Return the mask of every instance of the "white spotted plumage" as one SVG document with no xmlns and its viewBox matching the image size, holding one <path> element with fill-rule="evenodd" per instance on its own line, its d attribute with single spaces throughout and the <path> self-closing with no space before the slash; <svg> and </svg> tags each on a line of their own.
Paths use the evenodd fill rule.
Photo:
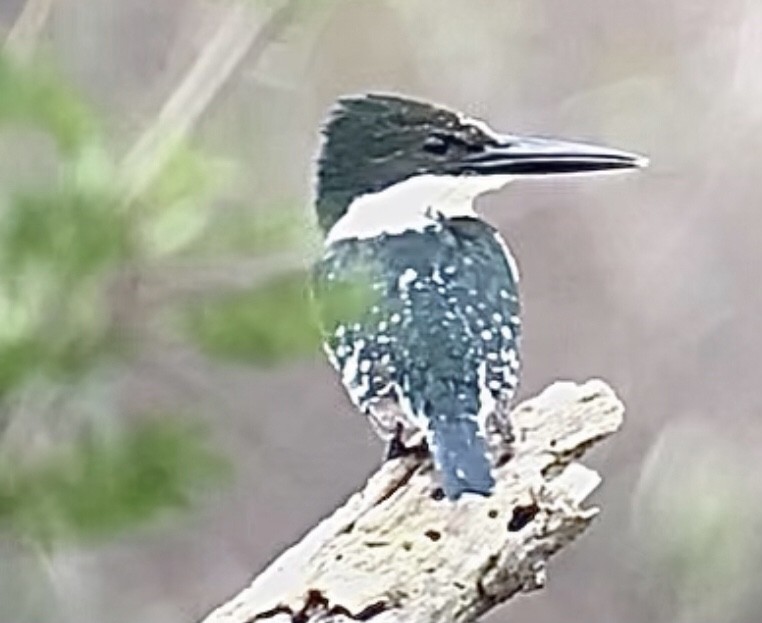
<svg viewBox="0 0 762 623">
<path fill-rule="evenodd" d="M 384 411 L 393 403 L 403 424 L 427 432 L 432 453 L 448 497 L 455 500 L 465 491 L 488 495 L 494 486 L 485 440 L 496 432 L 510 434 L 508 422 L 499 420 L 516 390 L 520 368 L 519 345 L 521 335 L 518 268 L 507 246 L 496 230 L 477 218 L 472 202 L 479 194 L 502 187 L 516 175 L 594 172 L 643 166 L 646 162 L 633 154 L 576 143 L 496 133 L 483 122 L 444 107 L 394 95 L 368 94 L 341 98 L 324 127 L 325 139 L 318 158 L 316 212 L 325 240 L 325 253 L 316 270 L 316 290 L 330 291 L 335 284 L 355 278 L 357 267 L 370 267 L 375 302 L 362 319 L 330 319 L 326 328 L 327 349 L 353 401 L 367 414 Z M 390 434 L 396 427 L 379 421 L 382 434 Z"/>
</svg>

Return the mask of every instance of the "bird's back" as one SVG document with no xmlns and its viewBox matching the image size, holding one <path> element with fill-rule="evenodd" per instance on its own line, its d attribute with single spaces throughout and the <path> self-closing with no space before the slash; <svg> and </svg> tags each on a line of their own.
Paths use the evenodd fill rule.
<svg viewBox="0 0 762 623">
<path fill-rule="evenodd" d="M 510 400 L 518 384 L 520 323 L 516 271 L 496 230 L 475 217 L 433 220 L 431 227 L 367 239 L 341 239 L 329 245 L 315 272 L 315 290 L 319 297 L 355 278 L 366 279 L 372 295 L 359 317 L 332 316 L 325 324 L 326 347 L 352 399 L 363 412 L 371 414 L 375 406 L 393 400 L 409 425 L 424 431 L 442 475 L 446 494 L 455 499 L 465 490 L 488 494 L 493 485 L 485 440 L 486 429 L 498 403 Z"/>
</svg>

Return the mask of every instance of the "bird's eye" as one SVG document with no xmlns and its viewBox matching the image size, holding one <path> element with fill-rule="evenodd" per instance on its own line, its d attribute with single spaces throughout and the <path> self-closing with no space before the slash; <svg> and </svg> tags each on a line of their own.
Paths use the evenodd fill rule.
<svg viewBox="0 0 762 623">
<path fill-rule="evenodd" d="M 442 137 L 437 135 L 428 135 L 424 141 L 423 145 L 423 149 L 428 152 L 437 155 L 444 155 L 448 149 L 448 141 Z"/>
</svg>

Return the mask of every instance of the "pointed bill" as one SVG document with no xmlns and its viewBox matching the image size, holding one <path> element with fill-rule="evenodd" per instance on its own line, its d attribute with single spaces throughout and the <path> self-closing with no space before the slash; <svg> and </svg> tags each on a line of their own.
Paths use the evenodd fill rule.
<svg viewBox="0 0 762 623">
<path fill-rule="evenodd" d="M 648 165 L 648 159 L 642 155 L 602 146 L 550 138 L 498 135 L 494 144 L 479 152 L 465 157 L 456 165 L 460 172 L 484 175 L 496 174 L 503 175 L 551 175 L 589 173 L 642 168 Z"/>
</svg>

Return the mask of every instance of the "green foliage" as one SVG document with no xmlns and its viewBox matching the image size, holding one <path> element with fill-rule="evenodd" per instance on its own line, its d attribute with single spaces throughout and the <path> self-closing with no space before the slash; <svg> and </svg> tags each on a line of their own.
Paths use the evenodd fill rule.
<svg viewBox="0 0 762 623">
<path fill-rule="evenodd" d="M 105 437 L 96 433 L 82 439 L 74 446 L 58 451 L 31 465 L 0 460 L 0 526 L 10 529 L 22 538 L 46 545 L 65 540 L 85 540 L 100 537 L 151 518 L 168 509 L 187 507 L 194 491 L 219 479 L 226 471 L 226 465 L 205 446 L 203 432 L 168 417 L 155 417 L 140 422 L 136 427 L 120 435 Z"/>
<path fill-rule="evenodd" d="M 75 153 L 93 140 L 96 127 L 93 115 L 76 95 L 55 76 L 38 68 L 20 67 L 11 60 L 0 55 L 0 124 L 12 122 L 25 124 L 44 131 L 53 137 L 61 151 L 68 154 Z"/>
<path fill-rule="evenodd" d="M 323 338 L 316 323 L 316 306 L 309 295 L 308 276 L 302 272 L 295 272 L 271 280 L 259 287 L 249 291 L 230 293 L 192 305 L 185 312 L 183 318 L 187 335 L 208 355 L 237 361 L 266 365 L 317 352 Z M 320 295 L 319 306 L 327 327 L 339 319 L 346 320 L 360 317 L 370 302 L 370 291 L 365 282 L 359 281 L 342 284 Z"/>
<path fill-rule="evenodd" d="M 310 240 L 311 231 L 307 230 L 305 223 L 306 219 L 295 200 L 282 200 L 269 205 L 258 206 L 255 210 L 249 206 L 235 207 L 217 212 L 214 219 L 209 222 L 203 237 L 197 238 L 187 251 L 195 257 L 204 256 L 216 257 L 220 255 L 241 254 L 263 254 L 271 252 L 282 252 L 286 250 L 305 246 Z"/>
<path fill-rule="evenodd" d="M 8 182 L 0 191 L 0 423 L 25 414 L 12 412 L 13 396 L 34 394 L 29 389 L 44 384 L 59 384 L 61 392 L 74 396 L 96 377 L 99 366 L 118 364 L 126 355 L 124 330 L 114 319 L 112 291 L 123 274 L 156 267 L 158 259 L 178 252 L 204 230 L 211 174 L 202 155 L 184 147 L 177 150 L 142 195 L 129 203 L 124 199 L 131 183 L 106 151 L 99 124 L 90 108 L 55 76 L 36 67 L 23 66 L 0 56 L 0 129 L 20 129 L 47 136 L 55 148 L 53 176 L 23 186 Z M 28 541 L 51 546 L 64 539 L 84 539 L 105 535 L 149 519 L 164 509 L 186 505 L 194 488 L 219 475 L 221 464 L 203 444 L 200 432 L 167 418 L 148 420 L 119 436 L 104 435 L 96 423 L 89 436 L 73 446 L 37 457 L 33 463 L 10 458 L 24 455 L 24 448 L 0 447 L 0 527 Z M 103 402 L 104 417 L 120 416 L 120 406 L 114 402 Z M 12 135 L 24 139 L 24 131 Z"/>
<path fill-rule="evenodd" d="M 161 258 L 182 252 L 205 234 L 209 221 L 209 206 L 211 195 L 215 187 L 215 180 L 221 172 L 221 167 L 215 166 L 199 152 L 186 145 L 180 145 L 172 154 L 151 184 L 143 194 L 135 215 L 137 234 L 144 255 L 149 258 Z"/>
<path fill-rule="evenodd" d="M 20 192 L 14 197 L 0 228 L 0 261 L 9 274 L 17 274 L 29 268 L 44 267 L 67 284 L 79 282 L 107 267 L 112 267 L 130 257 L 129 228 L 124 214 L 115 209 L 114 198 L 97 193 L 87 193 L 78 188 L 65 186 L 50 191 Z"/>
<path fill-rule="evenodd" d="M 21 388 L 22 384 L 40 377 L 58 381 L 76 381 L 88 372 L 107 355 L 113 355 L 118 351 L 119 343 L 116 332 L 103 310 L 102 292 L 95 288 L 76 287 L 75 292 L 65 290 L 58 281 L 45 274 L 33 275 L 27 273 L 21 279 L 36 279 L 38 283 L 25 284 L 14 292 L 13 284 L 0 305 L 0 320 L 3 324 L 3 333 L 0 342 L 0 397 L 4 397 Z"/>
<path fill-rule="evenodd" d="M 108 291 L 124 267 L 165 257 L 181 250 L 202 233 L 207 221 L 207 206 L 212 174 L 203 155 L 183 145 L 177 149 L 139 199 L 128 206 L 123 199 L 133 181 L 125 178 L 104 149 L 94 114 L 81 100 L 51 74 L 34 67 L 21 66 L 0 56 L 0 127 L 21 125 L 48 134 L 58 147 L 56 176 L 38 187 L 0 188 L 0 389 L 0 401 L 36 378 L 77 380 L 113 355 L 125 352 L 111 319 Z"/>
<path fill-rule="evenodd" d="M 0 127 L 22 125 L 48 134 L 58 147 L 56 175 L 52 181 L 41 181 L 38 188 L 4 188 L 3 208 L 0 212 L 0 400 L 21 389 L 26 382 L 41 377 L 76 380 L 100 362 L 102 355 L 113 353 L 117 345 L 114 329 L 110 325 L 105 293 L 115 271 L 133 256 L 129 215 L 119 207 L 119 192 L 114 167 L 101 147 L 92 112 L 68 89 L 51 75 L 35 68 L 22 67 L 0 57 Z"/>
<path fill-rule="evenodd" d="M 328 286 L 324 283 L 323 288 L 316 293 L 316 302 L 323 325 L 328 328 L 334 327 L 339 324 L 361 319 L 366 312 L 376 301 L 376 297 L 370 285 L 371 281 L 367 267 L 358 266 L 352 275 L 341 281 L 333 282 Z"/>
<path fill-rule="evenodd" d="M 260 364 L 272 364 L 294 356 L 315 351 L 320 343 L 320 336 L 312 316 L 306 279 L 304 273 L 294 273 L 273 280 L 252 291 L 230 293 L 189 306 L 184 315 L 184 324 L 188 335 L 206 354 L 227 359 Z"/>
<path fill-rule="evenodd" d="M 0 423 L 24 415 L 11 412 L 15 396 L 35 394 L 30 388 L 55 385 L 71 397 L 96 382 L 98 368 L 115 366 L 127 360 L 127 336 L 119 322 L 114 295 L 124 276 L 159 272 L 168 260 L 234 253 L 265 253 L 302 244 L 308 236 L 293 200 L 256 208 L 226 204 L 222 212 L 213 204 L 223 169 L 199 151 L 181 143 L 153 178 L 138 180 L 146 169 L 121 166 L 105 148 L 109 143 L 94 112 L 54 74 L 0 57 L 0 132 L 9 127 L 15 140 L 43 134 L 46 166 L 29 174 L 34 183 L 9 181 L 0 186 Z M 165 509 L 186 506 L 194 490 L 220 476 L 221 464 L 204 445 L 200 433 L 168 418 L 148 420 L 120 435 L 105 435 L 96 422 L 90 434 L 75 444 L 21 462 L 10 457 L 25 457 L 24 448 L 0 447 L 0 530 L 29 542 L 52 547 L 61 541 L 99 538 L 150 519 Z M 265 365 L 317 351 L 320 338 L 303 274 L 290 274 L 248 292 L 230 293 L 182 309 L 182 324 L 189 336 L 210 356 Z M 320 301 L 328 316 L 346 317 L 365 300 L 364 288 L 340 287 Z M 104 401 L 102 408 L 110 421 L 121 414 L 117 401 Z M 49 154 L 54 166 L 50 175 Z"/>
</svg>

